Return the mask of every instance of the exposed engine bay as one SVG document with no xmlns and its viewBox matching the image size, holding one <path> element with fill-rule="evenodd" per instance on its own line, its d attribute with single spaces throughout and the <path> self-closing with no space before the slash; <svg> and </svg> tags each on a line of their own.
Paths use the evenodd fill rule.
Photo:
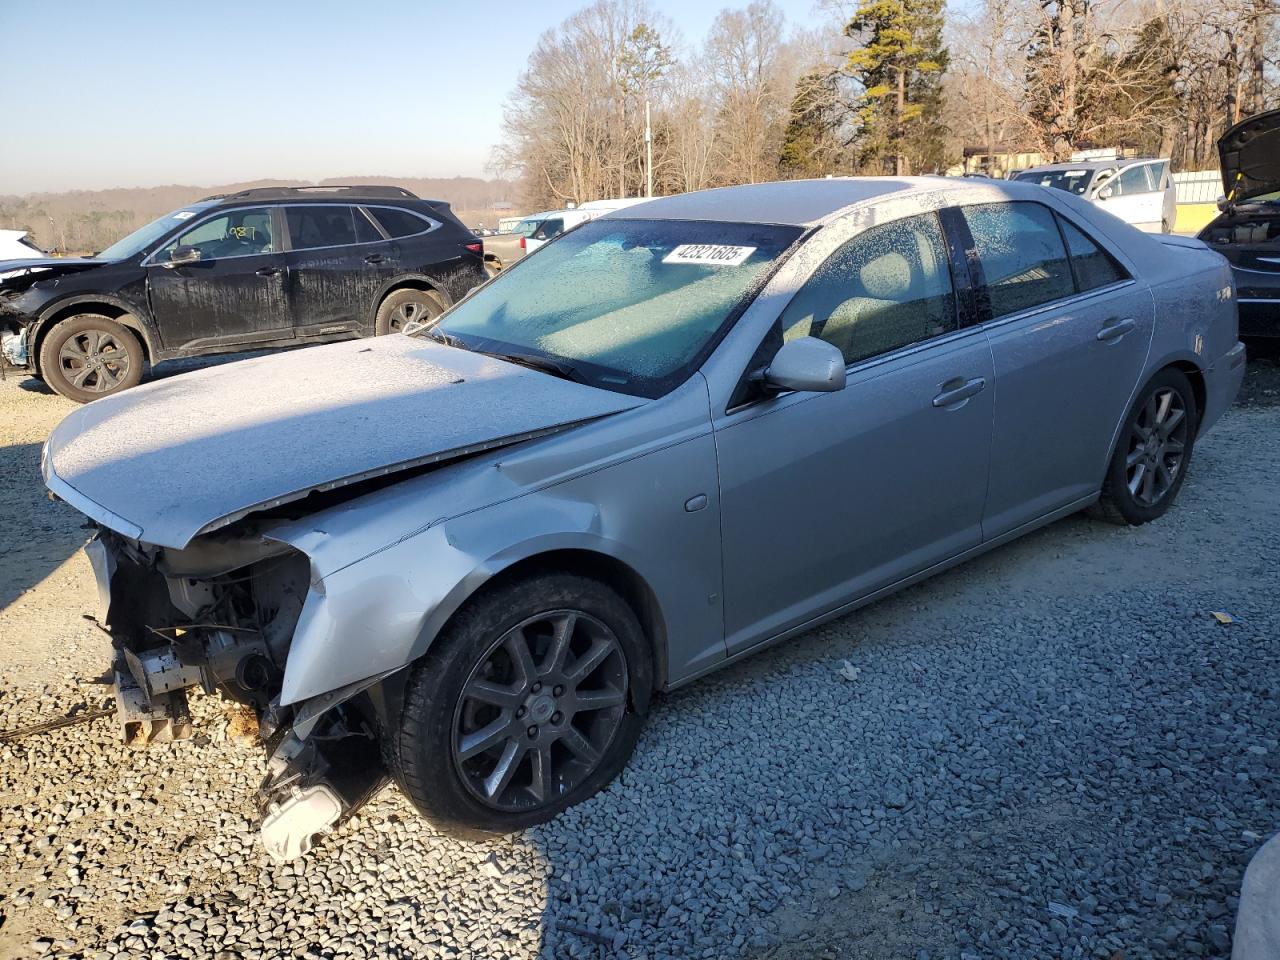
<svg viewBox="0 0 1280 960">
<path fill-rule="evenodd" d="M 1221 217 L 1213 223 L 1202 233 L 1200 238 L 1213 245 L 1260 245 L 1274 243 L 1280 246 L 1280 211 L 1268 215 L 1264 214 L 1250 215 L 1247 211 L 1239 210 L 1232 216 Z"/>
<path fill-rule="evenodd" d="M 280 690 L 289 649 L 310 585 L 310 561 L 301 551 L 243 529 L 198 539 L 183 550 L 152 547 L 102 528 L 86 549 L 98 579 L 100 598 L 99 622 L 111 636 L 117 711 L 124 743 L 141 747 L 156 741 L 184 739 L 193 733 L 187 691 L 196 687 L 252 708 L 265 746 L 267 772 L 259 791 L 263 847 L 279 862 L 306 854 L 314 836 L 330 828 L 382 786 L 387 777 L 378 745 L 378 712 L 368 691 L 380 678 L 326 695 L 322 704 L 280 705 Z"/>
</svg>

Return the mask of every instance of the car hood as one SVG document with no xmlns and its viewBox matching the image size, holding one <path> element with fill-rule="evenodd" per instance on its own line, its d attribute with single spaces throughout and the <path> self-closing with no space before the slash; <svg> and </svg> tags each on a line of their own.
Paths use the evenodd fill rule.
<svg viewBox="0 0 1280 960">
<path fill-rule="evenodd" d="M 1247 118 L 1228 129 L 1218 141 L 1218 146 L 1225 195 L 1232 204 L 1269 193 L 1280 191 L 1280 110 L 1274 110 Z"/>
<path fill-rule="evenodd" d="M 39 281 L 103 266 L 110 262 L 91 258 L 46 258 L 34 257 L 22 259 L 0 260 L 0 292 L 24 290 Z"/>
<path fill-rule="evenodd" d="M 586 386 L 485 356 L 403 335 L 341 343 L 221 365 L 154 382 L 92 403 L 71 413 L 52 432 L 43 451 L 42 467 L 48 488 L 91 518 L 130 537 L 160 546 L 182 548 L 196 536 L 249 514 L 325 490 L 530 439 L 641 405 L 644 400 Z"/>
</svg>

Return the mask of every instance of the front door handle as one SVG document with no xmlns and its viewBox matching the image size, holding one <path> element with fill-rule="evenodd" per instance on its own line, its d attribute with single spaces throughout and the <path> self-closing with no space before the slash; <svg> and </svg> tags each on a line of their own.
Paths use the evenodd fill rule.
<svg viewBox="0 0 1280 960">
<path fill-rule="evenodd" d="M 1115 341 L 1136 328 L 1136 320 L 1132 318 L 1118 319 L 1112 318 L 1097 334 L 1097 340 L 1105 342 Z"/>
<path fill-rule="evenodd" d="M 382 263 L 386 259 L 384 255 L 376 253 L 367 255 L 363 258 L 365 263 L 373 265 L 374 264 Z"/>
<path fill-rule="evenodd" d="M 962 381 L 958 378 L 946 382 L 940 385 L 942 392 L 935 397 L 932 402 L 934 407 L 941 408 L 952 407 L 962 403 L 982 391 L 986 385 L 986 379 L 980 377 Z"/>
<path fill-rule="evenodd" d="M 281 268 L 277 266 L 267 266 L 258 269 L 254 272 L 259 276 L 266 277 L 273 277 L 279 275 L 281 272 Z"/>
</svg>

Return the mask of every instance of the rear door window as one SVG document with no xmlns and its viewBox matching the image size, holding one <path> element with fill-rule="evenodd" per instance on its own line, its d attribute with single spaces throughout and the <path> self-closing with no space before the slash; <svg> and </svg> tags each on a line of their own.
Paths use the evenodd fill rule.
<svg viewBox="0 0 1280 960">
<path fill-rule="evenodd" d="M 362 243 L 375 242 L 383 239 L 382 235 L 369 217 L 368 213 L 360 207 L 352 208 L 357 242 Z"/>
<path fill-rule="evenodd" d="M 982 282 L 982 292 L 989 305 L 989 319 L 995 319 L 1030 309 L 1075 294 L 1075 285 L 1063 241 L 1053 214 L 1047 207 L 1031 202 L 1010 202 L 961 207 L 973 240 Z"/>
<path fill-rule="evenodd" d="M 1067 220 L 1059 218 L 1074 270 L 1078 288 L 1081 293 L 1128 279 L 1128 275 L 1115 259 L 1084 233 Z"/>
<path fill-rule="evenodd" d="M 370 211 L 391 238 L 402 238 L 426 232 L 432 227 L 431 222 L 422 217 L 408 211 L 389 207 L 370 208 Z"/>
<path fill-rule="evenodd" d="M 362 212 L 357 207 L 335 204 L 286 206 L 285 211 L 292 249 L 299 250 L 353 245 L 380 238 Z"/>
</svg>

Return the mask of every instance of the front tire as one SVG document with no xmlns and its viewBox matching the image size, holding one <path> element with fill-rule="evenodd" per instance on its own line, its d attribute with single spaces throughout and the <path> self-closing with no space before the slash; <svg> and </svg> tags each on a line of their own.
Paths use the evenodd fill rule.
<svg viewBox="0 0 1280 960">
<path fill-rule="evenodd" d="M 136 386 L 141 380 L 145 359 L 141 343 L 131 330 L 106 316 L 86 313 L 73 316 L 58 322 L 42 341 L 39 356 L 39 373 L 50 387 L 63 396 L 81 404 Z"/>
<path fill-rule="evenodd" d="M 489 590 L 458 613 L 410 675 L 392 753 L 392 766 L 402 789 L 418 810 L 444 832 L 464 838 L 509 833 L 547 821 L 606 786 L 626 764 L 642 728 L 653 684 L 650 650 L 635 614 L 613 589 L 596 580 L 576 575 L 544 574 Z"/>
<path fill-rule="evenodd" d="M 438 294 L 433 291 L 409 288 L 394 291 L 385 298 L 379 306 L 375 321 L 375 335 L 380 336 L 400 332 L 407 324 L 430 321 L 440 316 L 445 308 L 445 304 Z"/>
<path fill-rule="evenodd" d="M 1190 464 L 1199 416 L 1194 392 L 1186 375 L 1173 367 L 1159 372 L 1143 389 L 1125 421 L 1103 485 L 1098 509 L 1103 518 L 1119 524 L 1140 525 L 1162 516 L 1172 504 L 1184 480 Z"/>
</svg>

